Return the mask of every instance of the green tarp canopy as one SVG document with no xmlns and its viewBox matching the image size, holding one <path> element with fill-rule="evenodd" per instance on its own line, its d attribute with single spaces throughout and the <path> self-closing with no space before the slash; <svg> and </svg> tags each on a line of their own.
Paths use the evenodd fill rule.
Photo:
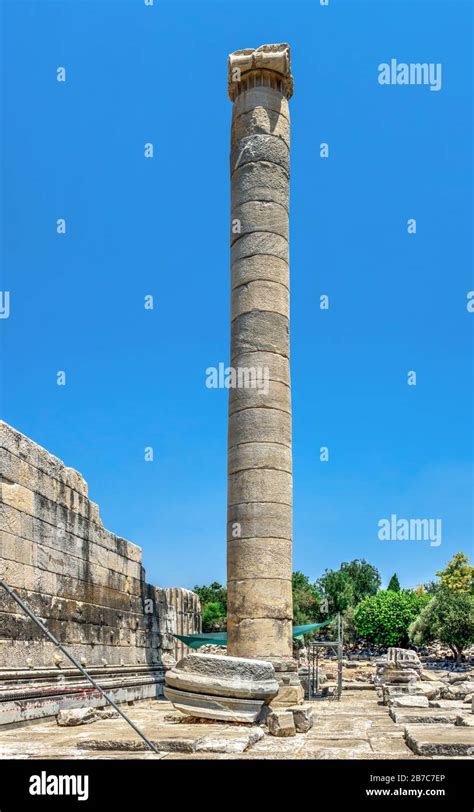
<svg viewBox="0 0 474 812">
<path fill-rule="evenodd" d="M 197 649 L 204 645 L 208 645 L 227 646 L 227 632 L 210 632 L 204 633 L 188 635 L 182 635 L 174 634 L 173 636 L 181 641 L 193 649 Z M 304 625 L 294 626 L 292 633 L 293 638 L 299 638 L 306 634 L 314 631 L 328 625 L 331 621 L 331 618 L 321 623 L 317 623 Z"/>
</svg>

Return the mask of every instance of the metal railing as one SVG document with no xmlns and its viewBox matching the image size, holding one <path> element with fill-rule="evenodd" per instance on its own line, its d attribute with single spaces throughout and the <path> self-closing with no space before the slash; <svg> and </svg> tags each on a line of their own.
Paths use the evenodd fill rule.
<svg viewBox="0 0 474 812">
<path fill-rule="evenodd" d="M 320 690 L 319 655 L 320 649 L 332 649 L 336 652 L 338 665 L 337 676 L 337 685 L 336 696 L 337 700 L 341 700 L 342 690 L 342 669 L 343 647 L 343 624 L 340 614 L 337 615 L 337 641 L 311 641 L 308 645 L 309 650 L 308 663 L 308 699 L 313 698 Z"/>
</svg>

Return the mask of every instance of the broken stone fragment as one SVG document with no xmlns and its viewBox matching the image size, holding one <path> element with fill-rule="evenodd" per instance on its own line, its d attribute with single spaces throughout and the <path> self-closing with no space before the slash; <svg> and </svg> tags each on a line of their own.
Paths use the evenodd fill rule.
<svg viewBox="0 0 474 812">
<path fill-rule="evenodd" d="M 460 673 L 451 673 L 447 675 L 447 679 L 450 684 L 468 681 L 472 680 L 473 674 L 469 672 L 462 672 Z"/>
<path fill-rule="evenodd" d="M 100 720 L 118 717 L 119 714 L 112 708 L 99 709 L 101 708 L 86 707 L 88 708 L 79 708 L 59 711 L 56 718 L 58 726 L 75 726 L 89 724 Z"/>
<path fill-rule="evenodd" d="M 422 681 L 435 682 L 439 682 L 440 680 L 440 674 L 435 671 L 429 671 L 425 669 L 423 669 L 420 676 Z"/>
<path fill-rule="evenodd" d="M 442 698 L 447 699 L 462 699 L 474 693 L 474 681 L 466 681 L 468 680 L 443 686 L 441 693 Z"/>
<path fill-rule="evenodd" d="M 269 732 L 271 735 L 279 737 L 291 737 L 296 735 L 296 730 L 293 712 L 286 710 L 275 710 L 270 713 L 266 719 Z"/>
<path fill-rule="evenodd" d="M 460 714 L 456 716 L 455 726 L 474 727 L 474 717 L 471 715 L 466 715 Z"/>
<path fill-rule="evenodd" d="M 387 704 L 392 707 L 407 708 L 418 708 L 429 707 L 429 701 L 427 697 L 423 695 L 418 696 L 414 695 L 407 695 L 390 698 Z"/>
<path fill-rule="evenodd" d="M 300 706 L 290 707 L 286 709 L 288 712 L 292 713 L 296 732 L 301 733 L 307 733 L 313 726 L 314 721 L 313 718 L 313 708 L 310 706 Z"/>
</svg>

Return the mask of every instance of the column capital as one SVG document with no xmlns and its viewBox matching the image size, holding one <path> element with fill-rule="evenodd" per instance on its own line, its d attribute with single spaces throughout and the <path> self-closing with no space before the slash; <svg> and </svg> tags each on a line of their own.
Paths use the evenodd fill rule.
<svg viewBox="0 0 474 812">
<path fill-rule="evenodd" d="M 228 93 L 230 99 L 233 103 L 239 94 L 254 87 L 271 87 L 282 93 L 287 99 L 291 98 L 293 91 L 293 78 L 290 65 L 290 46 L 285 43 L 281 44 L 263 45 L 256 49 L 245 49 L 236 51 L 229 55 L 228 62 Z"/>
</svg>

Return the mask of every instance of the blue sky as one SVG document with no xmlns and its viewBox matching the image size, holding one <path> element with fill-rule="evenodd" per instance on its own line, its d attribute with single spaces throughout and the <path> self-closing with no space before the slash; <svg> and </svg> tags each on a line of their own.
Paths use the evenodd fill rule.
<svg viewBox="0 0 474 812">
<path fill-rule="evenodd" d="M 2 289 L 11 291 L 11 315 L 1 321 L 2 417 L 83 474 L 106 527 L 142 546 L 148 579 L 156 584 L 185 586 L 225 579 L 227 392 L 205 387 L 205 368 L 229 361 L 228 155 L 231 106 L 226 94 L 226 54 L 239 48 L 286 41 L 291 45 L 295 92 L 292 100 L 291 261 L 291 326 L 294 448 L 294 566 L 314 578 L 343 561 L 362 557 L 379 567 L 385 583 L 395 569 L 405 586 L 430 579 L 455 551 L 472 549 L 473 316 L 466 309 L 466 294 L 472 289 L 471 2 L 445 2 L 316 2 L 162 2 L 148 8 L 141 0 L 3 1 L 3 114 Z M 427 86 L 380 86 L 377 65 L 391 60 L 442 63 L 442 90 L 433 93 Z M 392 514 L 405 518 L 442 518 L 443 543 L 378 541 L 377 521 Z M 319 310 L 320 294 L 330 295 L 329 311 Z M 154 143 L 154 159 L 144 159 L 144 143 Z M 407 219 L 417 218 L 417 235 L 407 234 Z M 67 234 L 56 234 L 56 220 L 66 218 Z M 329 142 L 329 159 L 320 159 L 319 143 Z M 57 66 L 66 67 L 67 82 L 56 82 Z M 417 386 L 407 386 L 407 371 L 416 370 Z M 329 462 L 320 462 L 319 447 L 329 446 Z M 144 296 L 154 295 L 154 310 L 144 310 Z M 154 448 L 154 462 L 144 462 L 144 448 Z M 56 385 L 58 369 L 66 372 L 66 386 Z"/>
</svg>

